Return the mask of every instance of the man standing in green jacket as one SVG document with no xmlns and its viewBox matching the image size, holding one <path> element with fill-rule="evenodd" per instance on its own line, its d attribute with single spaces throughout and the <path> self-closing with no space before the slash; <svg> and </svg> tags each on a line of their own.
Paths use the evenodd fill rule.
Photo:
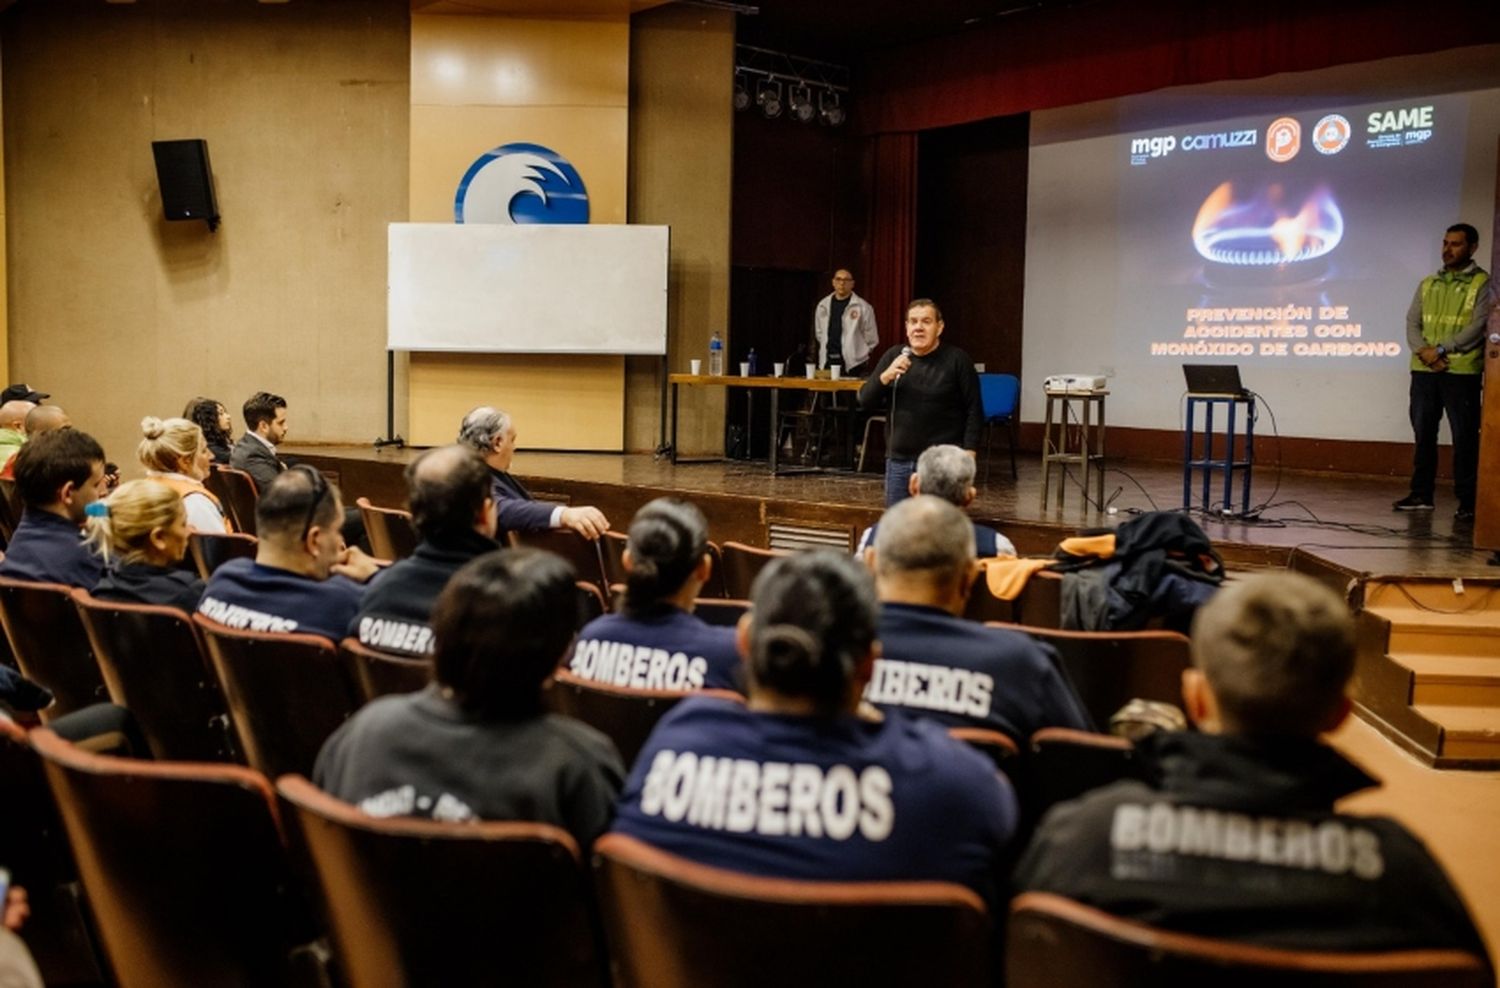
<svg viewBox="0 0 1500 988">
<path fill-rule="evenodd" d="M 1410 493 L 1392 506 L 1399 511 L 1429 511 L 1433 509 L 1439 425 L 1446 412 L 1453 443 L 1455 495 L 1458 503 L 1455 522 L 1473 522 L 1477 471 L 1483 331 L 1495 295 L 1488 274 L 1471 259 L 1479 240 L 1475 227 L 1460 223 L 1447 228 L 1442 244 L 1443 268 L 1420 282 L 1407 315 L 1407 340 L 1412 352 L 1409 414 L 1416 440 Z"/>
</svg>

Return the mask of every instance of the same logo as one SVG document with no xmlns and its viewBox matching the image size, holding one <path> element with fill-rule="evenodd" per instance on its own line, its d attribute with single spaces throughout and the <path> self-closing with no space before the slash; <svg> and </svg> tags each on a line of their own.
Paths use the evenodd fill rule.
<svg viewBox="0 0 1500 988">
<path fill-rule="evenodd" d="M 1301 125 L 1292 117 L 1282 117 L 1272 122 L 1267 129 L 1266 144 L 1266 155 L 1274 162 L 1283 163 L 1289 161 L 1299 153 L 1301 141 Z M 1345 126 L 1347 131 L 1347 120 Z"/>
<path fill-rule="evenodd" d="M 520 142 L 503 145 L 484 153 L 470 166 L 459 184 L 455 200 L 455 219 L 456 223 L 557 224 L 589 223 L 589 203 L 586 188 L 576 169 L 558 153 L 544 146 Z"/>
</svg>

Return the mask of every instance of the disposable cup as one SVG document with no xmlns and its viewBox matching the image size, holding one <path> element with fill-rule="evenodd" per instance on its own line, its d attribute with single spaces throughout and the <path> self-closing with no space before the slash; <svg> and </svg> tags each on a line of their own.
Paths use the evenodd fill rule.
<svg viewBox="0 0 1500 988">
<path fill-rule="evenodd" d="M 806 377 L 810 380 L 815 377 L 816 369 L 814 365 L 808 364 L 806 368 Z"/>
<path fill-rule="evenodd" d="M 777 378 L 784 376 L 785 370 L 785 362 L 777 362 L 773 364 L 774 376 L 779 377 Z"/>
<path fill-rule="evenodd" d="M 749 362 L 741 362 L 739 366 L 740 368 L 740 376 L 745 377 L 750 377 L 750 366 Z"/>
<path fill-rule="evenodd" d="M 701 359 L 690 359 L 690 371 L 692 375 L 697 376 L 701 374 L 702 367 L 702 363 Z"/>
<path fill-rule="evenodd" d="M 841 377 L 841 366 L 836 364 L 830 366 L 830 375 L 832 380 L 839 380 Z"/>
</svg>

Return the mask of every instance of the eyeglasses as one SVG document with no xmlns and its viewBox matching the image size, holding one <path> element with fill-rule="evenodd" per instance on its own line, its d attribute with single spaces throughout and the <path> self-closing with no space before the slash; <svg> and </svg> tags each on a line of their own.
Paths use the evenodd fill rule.
<svg viewBox="0 0 1500 988">
<path fill-rule="evenodd" d="M 329 488 L 328 482 L 319 470 L 309 465 L 301 464 L 289 468 L 309 477 L 313 495 L 308 507 L 301 533 L 300 540 L 304 542 L 316 518 L 317 510 L 327 495 Z"/>
</svg>

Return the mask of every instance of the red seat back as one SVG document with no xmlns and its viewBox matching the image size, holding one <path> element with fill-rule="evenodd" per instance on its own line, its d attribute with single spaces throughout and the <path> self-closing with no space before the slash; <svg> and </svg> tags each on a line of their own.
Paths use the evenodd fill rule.
<svg viewBox="0 0 1500 988">
<path fill-rule="evenodd" d="M 579 677 L 566 669 L 560 669 L 546 694 L 549 707 L 556 712 L 573 717 L 596 728 L 613 740 L 626 766 L 631 766 L 657 723 L 680 699 L 693 694 L 680 691 L 619 687 Z"/>
<path fill-rule="evenodd" d="M 55 696 L 55 702 L 41 713 L 44 721 L 108 700 L 108 692 L 91 646 L 72 600 L 72 588 L 58 584 L 34 583 L 0 578 L 0 619 L 20 669 L 29 678 L 51 690 Z"/>
<path fill-rule="evenodd" d="M 407 558 L 413 553 L 420 540 L 409 511 L 375 506 L 366 497 L 359 497 L 356 502 L 365 526 L 372 553 L 378 558 L 393 561 Z"/>
<path fill-rule="evenodd" d="M 237 532 L 252 535 L 256 535 L 255 511 L 258 500 L 258 491 L 254 480 L 248 472 L 225 466 L 214 466 L 205 485 L 219 497 Z"/>
<path fill-rule="evenodd" d="M 383 695 L 410 693 L 425 688 L 432 676 L 432 659 L 393 655 L 369 648 L 354 638 L 346 638 L 340 643 L 339 652 L 350 681 L 355 684 L 362 699 L 367 702 Z"/>
</svg>

